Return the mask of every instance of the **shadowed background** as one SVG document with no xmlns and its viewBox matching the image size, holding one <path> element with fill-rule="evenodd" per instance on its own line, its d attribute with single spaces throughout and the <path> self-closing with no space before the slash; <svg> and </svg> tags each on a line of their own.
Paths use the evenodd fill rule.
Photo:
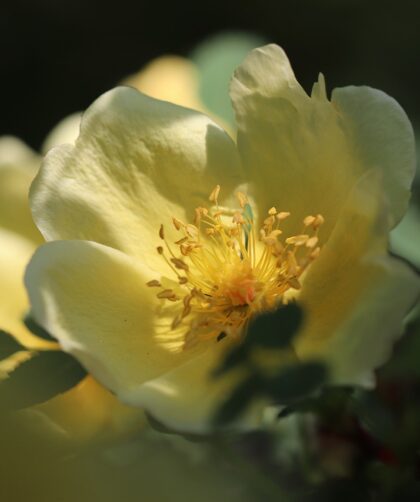
<svg viewBox="0 0 420 502">
<path fill-rule="evenodd" d="M 420 4 L 414 0 L 403 0 L 399 2 L 351 0 L 296 0 L 292 1 L 278 0 L 253 1 L 247 0 L 204 0 L 193 3 L 120 0 L 110 3 L 98 0 L 16 0 L 0 6 L 0 45 L 2 49 L 1 105 L 0 134 L 14 134 L 37 149 L 49 130 L 62 118 L 72 112 L 86 108 L 99 94 L 112 87 L 125 76 L 136 71 L 153 58 L 164 53 L 172 53 L 187 56 L 203 38 L 221 31 L 232 30 L 251 31 L 266 40 L 283 46 L 291 59 L 298 77 L 307 90 L 320 70 L 326 75 L 328 87 L 352 84 L 366 84 L 383 89 L 399 101 L 415 122 L 420 116 L 420 101 L 417 97 L 420 81 L 419 59 L 420 31 L 418 27 Z"/>
</svg>

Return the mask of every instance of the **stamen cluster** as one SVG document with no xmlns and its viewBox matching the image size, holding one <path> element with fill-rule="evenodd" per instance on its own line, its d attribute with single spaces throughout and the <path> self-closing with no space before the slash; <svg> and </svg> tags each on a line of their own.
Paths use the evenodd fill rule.
<svg viewBox="0 0 420 502">
<path fill-rule="evenodd" d="M 300 290 L 302 275 L 309 265 L 320 253 L 318 231 L 325 219 L 320 215 L 304 217 L 301 233 L 282 239 L 281 223 L 291 214 L 285 211 L 280 212 L 274 207 L 270 208 L 258 232 L 255 227 L 252 209 L 246 196 L 240 192 L 236 193 L 240 208 L 234 210 L 219 206 L 218 201 L 221 186 L 217 185 L 208 198 L 213 204 L 210 208 L 200 207 L 195 209 L 194 224 L 185 223 L 175 218 L 171 221 L 181 237 L 171 245 L 167 242 L 163 224 L 158 231 L 163 244 L 156 249 L 176 276 L 178 286 L 170 289 L 164 288 L 158 280 L 149 281 L 147 286 L 160 288 L 157 296 L 160 300 L 174 303 L 174 315 L 171 325 L 172 330 L 185 328 L 182 347 L 187 349 L 201 340 L 220 339 L 221 334 L 235 337 L 240 336 L 250 318 L 257 313 L 274 308 L 287 301 L 285 294 L 288 290 Z"/>
</svg>

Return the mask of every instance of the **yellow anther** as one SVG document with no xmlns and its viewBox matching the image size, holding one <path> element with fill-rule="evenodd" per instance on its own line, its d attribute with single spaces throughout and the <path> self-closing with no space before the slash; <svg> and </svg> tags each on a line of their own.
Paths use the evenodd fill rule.
<svg viewBox="0 0 420 502">
<path fill-rule="evenodd" d="M 289 274 L 293 276 L 296 276 L 298 272 L 298 267 L 296 259 L 294 254 L 290 251 L 288 251 L 287 254 L 287 262 Z"/>
<path fill-rule="evenodd" d="M 189 306 L 193 297 L 193 294 L 192 293 L 184 297 L 183 302 L 183 303 L 185 307 Z"/>
<path fill-rule="evenodd" d="M 263 239 L 263 242 L 268 246 L 275 246 L 278 241 L 276 240 L 278 239 L 268 236 Z"/>
<path fill-rule="evenodd" d="M 318 244 L 319 238 L 317 236 L 313 236 L 308 239 L 305 245 L 309 248 L 313 248 Z"/>
<path fill-rule="evenodd" d="M 152 280 L 146 283 L 148 287 L 161 287 L 161 283 L 157 280 Z"/>
<path fill-rule="evenodd" d="M 157 294 L 157 297 L 160 299 L 170 299 L 176 296 L 173 291 L 174 290 L 169 289 L 165 289 Z"/>
<path fill-rule="evenodd" d="M 182 317 L 181 315 L 177 315 L 173 320 L 171 324 L 171 329 L 173 330 L 177 328 L 182 322 Z"/>
<path fill-rule="evenodd" d="M 186 317 L 190 314 L 191 310 L 191 309 L 190 305 L 186 305 L 188 306 L 185 306 L 183 310 L 181 316 L 182 314 L 182 318 Z"/>
<path fill-rule="evenodd" d="M 288 278 L 287 282 L 290 287 L 297 290 L 301 289 L 301 285 L 297 277 L 292 277 Z"/>
<path fill-rule="evenodd" d="M 321 249 L 322 248 L 318 247 L 316 248 L 311 252 L 310 257 L 312 259 L 314 259 L 318 257 L 320 253 Z"/>
<path fill-rule="evenodd" d="M 303 222 L 305 226 L 311 226 L 316 221 L 316 217 L 309 215 L 304 218 Z"/>
<path fill-rule="evenodd" d="M 170 258 L 171 261 L 177 269 L 188 271 L 189 269 L 188 265 L 182 260 L 177 258 Z"/>
<path fill-rule="evenodd" d="M 245 222 L 245 221 L 241 213 L 240 212 L 236 212 L 233 216 L 232 221 L 236 224 L 244 224 Z"/>
<path fill-rule="evenodd" d="M 218 198 L 220 191 L 220 185 L 216 185 L 216 186 L 212 191 L 209 197 L 209 201 L 216 203 L 217 203 Z"/>
<path fill-rule="evenodd" d="M 285 244 L 290 244 L 296 246 L 301 246 L 305 244 L 309 239 L 309 236 L 305 234 L 301 234 L 303 235 L 298 235 L 287 238 L 285 242 L 287 243 Z"/>
<path fill-rule="evenodd" d="M 188 256 L 188 255 L 191 250 L 190 246 L 187 244 L 182 244 L 180 247 L 181 254 L 184 256 Z"/>
<path fill-rule="evenodd" d="M 274 216 L 271 215 L 264 220 L 264 225 L 269 227 L 275 224 L 275 220 Z"/>
<path fill-rule="evenodd" d="M 200 223 L 201 219 L 203 216 L 207 216 L 208 212 L 207 208 L 202 207 L 199 207 L 195 208 L 195 214 L 194 223 L 197 227 Z"/>
<path fill-rule="evenodd" d="M 237 192 L 236 195 L 237 198 L 239 202 L 241 208 L 244 208 L 248 202 L 248 200 L 246 196 L 241 192 Z"/>
<path fill-rule="evenodd" d="M 278 237 L 278 236 L 282 234 L 282 231 L 278 229 L 274 230 L 272 230 L 268 236 L 263 238 L 264 243 L 270 246 L 274 246 L 278 244 L 279 244 Z"/>
<path fill-rule="evenodd" d="M 174 217 L 173 216 L 172 221 L 176 230 L 180 230 L 184 225 L 181 221 Z"/>
<path fill-rule="evenodd" d="M 160 246 L 156 249 L 177 279 L 172 289 L 164 289 L 158 280 L 149 281 L 146 286 L 159 288 L 158 299 L 180 303 L 173 306 L 174 315 L 167 329 L 183 330 L 179 350 L 185 350 L 201 341 L 218 340 L 222 331 L 229 337 L 239 337 L 250 319 L 260 312 L 274 308 L 287 301 L 287 290 L 300 290 L 303 274 L 320 252 L 317 228 L 325 221 L 321 215 L 314 216 L 310 215 L 303 219 L 304 226 L 301 234 L 282 237 L 281 222 L 291 214 L 284 211 L 278 212 L 274 206 L 269 209 L 261 226 L 257 227 L 246 196 L 240 192 L 236 194 L 240 209 L 219 206 L 218 201 L 220 186 L 216 185 L 209 198 L 214 203 L 211 208 L 199 207 L 195 209 L 194 224 L 184 223 L 176 218 L 172 218 L 174 228 L 182 231 L 175 243 L 178 253 L 174 253 L 166 238 L 163 225 L 159 227 L 159 236 L 164 242 L 164 247 Z"/>
</svg>

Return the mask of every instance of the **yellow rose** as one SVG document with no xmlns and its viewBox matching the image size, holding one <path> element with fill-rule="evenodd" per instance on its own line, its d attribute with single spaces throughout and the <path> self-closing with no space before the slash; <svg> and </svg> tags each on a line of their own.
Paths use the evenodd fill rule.
<svg viewBox="0 0 420 502">
<path fill-rule="evenodd" d="M 92 374 L 124 402 L 144 408 L 169 427 L 199 432 L 208 429 L 210 417 L 240 376 L 234 372 L 215 380 L 209 376 L 227 349 L 240 340 L 251 316 L 297 297 L 306 312 L 306 321 L 292 348 L 299 359 L 321 356 L 330 364 L 332 380 L 342 383 L 373 385 L 373 369 L 384 362 L 401 330 L 402 319 L 420 291 L 419 279 L 403 264 L 387 255 L 389 232 L 406 210 L 414 168 L 414 141 L 411 126 L 401 107 L 386 94 L 364 86 L 336 89 L 328 100 L 322 75 L 309 97 L 296 80 L 285 53 L 274 44 L 252 51 L 232 77 L 231 96 L 237 119 L 238 135 L 237 145 L 214 121 L 198 112 L 148 97 L 130 88 L 117 88 L 101 96 L 84 114 L 80 135 L 74 146 L 63 145 L 49 152 L 31 188 L 31 208 L 38 227 L 48 242 L 37 251 L 28 268 L 26 282 L 35 319 L 58 339 L 63 349 L 75 355 Z M 256 405 L 241 419 L 249 427 L 259 422 L 260 411 Z"/>
</svg>

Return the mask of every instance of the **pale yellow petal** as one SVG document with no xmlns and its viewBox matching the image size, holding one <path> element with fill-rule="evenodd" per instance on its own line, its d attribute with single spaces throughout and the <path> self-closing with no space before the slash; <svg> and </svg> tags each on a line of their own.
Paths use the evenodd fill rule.
<svg viewBox="0 0 420 502">
<path fill-rule="evenodd" d="M 297 81 L 286 55 L 277 45 L 269 45 L 252 51 L 235 73 L 231 87 L 231 95 L 238 123 L 238 145 L 243 162 L 249 177 L 254 183 L 258 203 L 264 212 L 272 206 L 293 213 L 285 223 L 285 230 L 297 232 L 305 215 L 321 213 L 326 220 L 320 235 L 325 239 L 334 227 L 343 202 L 357 179 L 372 167 L 382 169 L 386 195 L 393 217 L 389 224 L 394 224 L 402 215 L 409 193 L 409 187 L 414 174 L 414 153 L 411 127 L 405 114 L 393 100 L 381 92 L 366 88 L 352 88 L 338 89 L 334 92 L 332 102 L 328 101 L 322 74 L 310 98 Z"/>
<path fill-rule="evenodd" d="M 395 100 L 382 91 L 365 86 L 358 87 L 351 86 L 334 89 L 331 100 L 332 104 L 337 110 L 340 117 L 340 124 L 345 134 L 351 139 L 354 150 L 361 164 L 366 167 L 380 168 L 383 175 L 383 184 L 390 211 L 393 227 L 402 217 L 407 209 L 411 185 L 415 174 L 416 164 L 415 139 L 412 126 L 405 112 Z"/>
<path fill-rule="evenodd" d="M 145 426 L 146 418 L 141 410 L 124 405 L 114 396 L 92 378 L 88 376 L 74 388 L 38 406 L 37 409 L 47 416 L 51 421 L 63 429 L 73 439 L 85 440 L 114 438 L 137 430 Z"/>
<path fill-rule="evenodd" d="M 235 146 L 229 137 L 209 119 L 199 113 L 147 97 L 135 90 L 127 87 L 121 87 L 108 92 L 97 100 L 84 115 L 80 135 L 74 147 L 68 145 L 54 148 L 47 156 L 31 190 L 31 204 L 34 218 L 46 239 L 84 239 L 91 240 L 123 250 L 130 254 L 140 256 L 151 265 L 161 262 L 155 251 L 160 223 L 171 225 L 172 216 L 191 220 L 195 207 L 207 201 L 209 192 L 217 183 L 223 186 L 222 197 L 228 194 L 240 180 L 240 168 Z"/>
<path fill-rule="evenodd" d="M 121 395 L 123 400 L 131 404 L 144 407 L 150 414 L 167 427 L 179 431 L 200 434 L 208 432 L 212 427 L 212 420 L 219 408 L 240 382 L 243 375 L 237 372 L 218 378 L 212 377 L 212 372 L 220 363 L 226 347 L 210 347 L 205 353 L 194 358 L 177 368 L 159 377 L 130 390 Z M 265 402 L 255 400 L 236 421 L 229 425 L 246 431 L 257 427 L 261 422 Z"/>
<path fill-rule="evenodd" d="M 42 237 L 33 222 L 29 207 L 28 194 L 30 185 L 39 167 L 41 160 L 39 156 L 21 141 L 13 137 L 5 136 L 0 138 L 0 227 L 4 228 L 17 233 L 26 238 L 38 243 L 42 242 Z"/>
<path fill-rule="evenodd" d="M 22 321 L 28 310 L 28 302 L 26 292 L 23 283 L 23 277 L 25 269 L 35 248 L 33 243 L 16 234 L 0 228 L 0 277 L 1 281 L 0 296 L 0 329 L 5 331 L 13 335 L 24 345 L 31 348 L 47 347 L 53 345 L 36 338 L 26 329 Z"/>
<path fill-rule="evenodd" d="M 95 243 L 84 241 L 56 241 L 39 247 L 28 267 L 25 280 L 31 303 L 34 317 L 40 324 L 57 338 L 64 350 L 75 355 L 98 380 L 117 395 L 128 392 L 150 379 L 158 377 L 192 357 L 194 351 L 174 351 L 159 328 L 160 319 L 155 315 L 162 302 L 156 298 L 156 289 L 147 287 L 146 282 L 157 277 L 139 262 L 116 250 Z"/>
<path fill-rule="evenodd" d="M 414 304 L 420 292 L 420 280 L 404 263 L 387 256 L 387 236 L 388 222 L 385 203 L 382 191 L 381 177 L 373 170 L 362 178 L 352 192 L 339 216 L 337 225 L 331 237 L 305 278 L 299 299 L 306 313 L 306 321 L 302 332 L 296 343 L 297 356 L 304 358 L 320 356 L 327 359 L 331 366 L 333 379 L 340 383 L 370 385 L 373 380 L 373 371 L 389 357 L 393 343 L 402 332 L 402 321 L 405 315 Z"/>
</svg>

